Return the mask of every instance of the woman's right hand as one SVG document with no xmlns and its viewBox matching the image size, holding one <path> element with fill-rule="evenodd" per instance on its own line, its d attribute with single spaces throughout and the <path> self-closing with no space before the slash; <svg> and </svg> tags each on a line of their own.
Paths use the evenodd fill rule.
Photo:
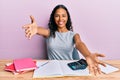
<svg viewBox="0 0 120 80">
<path fill-rule="evenodd" d="M 25 36 L 29 39 L 31 39 L 32 36 L 36 34 L 37 34 L 37 29 L 38 27 L 36 22 L 33 16 L 30 16 L 31 22 L 30 24 L 27 24 L 23 26 L 23 29 L 25 29 Z"/>
</svg>

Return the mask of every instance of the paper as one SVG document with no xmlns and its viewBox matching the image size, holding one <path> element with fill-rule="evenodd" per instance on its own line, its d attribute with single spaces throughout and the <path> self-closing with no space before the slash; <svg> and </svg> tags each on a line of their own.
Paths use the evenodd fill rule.
<svg viewBox="0 0 120 80">
<path fill-rule="evenodd" d="M 56 77 L 71 76 L 90 76 L 88 68 L 87 68 L 83 70 L 73 70 L 70 68 L 69 68 L 67 64 L 71 62 L 73 62 L 76 60 L 72 61 L 63 61 L 55 60 L 52 60 L 48 61 L 37 61 L 37 67 L 40 67 L 34 71 L 33 78 L 39 78 L 52 77 Z M 101 65 L 100 64 L 100 68 L 102 72 L 107 74 L 110 73 L 114 72 L 119 70 L 119 69 L 115 67 L 108 64 L 106 64 L 106 67 L 105 67 Z"/>
<path fill-rule="evenodd" d="M 52 60 L 48 62 L 47 61 L 47 65 L 45 61 L 44 63 L 42 61 L 38 61 L 37 64 L 37 65 L 39 68 L 34 71 L 33 78 L 38 78 L 51 77 L 55 77 L 70 76 L 89 76 L 89 72 L 88 69 L 82 70 L 73 70 L 67 66 L 67 62 L 68 63 L 72 61 L 64 61 Z M 41 65 L 45 64 L 46 65 L 42 66 Z"/>
<path fill-rule="evenodd" d="M 47 62 L 49 63 L 45 62 L 40 62 L 42 61 L 38 62 L 37 61 L 37 65 L 39 68 L 34 71 L 33 78 L 46 77 L 48 77 L 53 76 L 51 77 L 56 76 L 61 76 L 62 74 L 62 70 L 61 72 L 60 65 L 59 66 L 58 61 L 53 61 L 55 60 L 51 61 Z M 44 63 L 45 65 L 43 65 Z M 47 63 L 48 64 L 46 64 L 46 63 Z"/>
<path fill-rule="evenodd" d="M 100 66 L 101 71 L 106 74 L 114 72 L 119 70 L 119 68 L 117 68 L 111 65 L 107 64 L 106 63 L 106 67 L 105 67 L 101 65 Z"/>
</svg>

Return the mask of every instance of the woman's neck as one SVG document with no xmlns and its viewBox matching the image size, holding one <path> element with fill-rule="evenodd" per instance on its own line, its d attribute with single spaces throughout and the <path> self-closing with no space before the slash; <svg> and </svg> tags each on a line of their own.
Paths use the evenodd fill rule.
<svg viewBox="0 0 120 80">
<path fill-rule="evenodd" d="M 58 32 L 65 32 L 70 31 L 65 27 L 63 28 L 58 28 Z"/>
</svg>

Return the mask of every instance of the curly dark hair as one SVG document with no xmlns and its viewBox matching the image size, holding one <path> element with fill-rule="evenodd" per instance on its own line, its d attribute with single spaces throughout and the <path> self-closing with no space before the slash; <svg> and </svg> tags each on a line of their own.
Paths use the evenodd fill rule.
<svg viewBox="0 0 120 80">
<path fill-rule="evenodd" d="M 70 15 L 67 8 L 63 5 L 57 5 L 53 10 L 50 16 L 49 23 L 48 24 L 50 31 L 50 36 L 51 36 L 55 38 L 55 31 L 57 31 L 57 26 L 54 19 L 54 15 L 57 9 L 62 8 L 65 10 L 66 10 L 68 16 L 68 20 L 66 24 L 66 28 L 71 31 L 73 31 L 73 29 Z"/>
</svg>

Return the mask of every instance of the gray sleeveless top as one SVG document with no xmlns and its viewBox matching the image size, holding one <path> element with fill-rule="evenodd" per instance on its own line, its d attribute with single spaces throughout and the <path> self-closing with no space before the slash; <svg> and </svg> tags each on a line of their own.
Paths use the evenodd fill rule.
<svg viewBox="0 0 120 80">
<path fill-rule="evenodd" d="M 61 33 L 61 32 L 56 31 L 55 34 L 55 38 L 50 36 L 50 38 L 49 36 L 46 40 L 47 46 L 47 50 L 48 58 L 51 60 L 76 60 L 80 59 L 77 51 L 75 47 L 74 46 L 74 42 L 73 38 L 75 34 L 74 32 L 70 31 Z"/>
</svg>

